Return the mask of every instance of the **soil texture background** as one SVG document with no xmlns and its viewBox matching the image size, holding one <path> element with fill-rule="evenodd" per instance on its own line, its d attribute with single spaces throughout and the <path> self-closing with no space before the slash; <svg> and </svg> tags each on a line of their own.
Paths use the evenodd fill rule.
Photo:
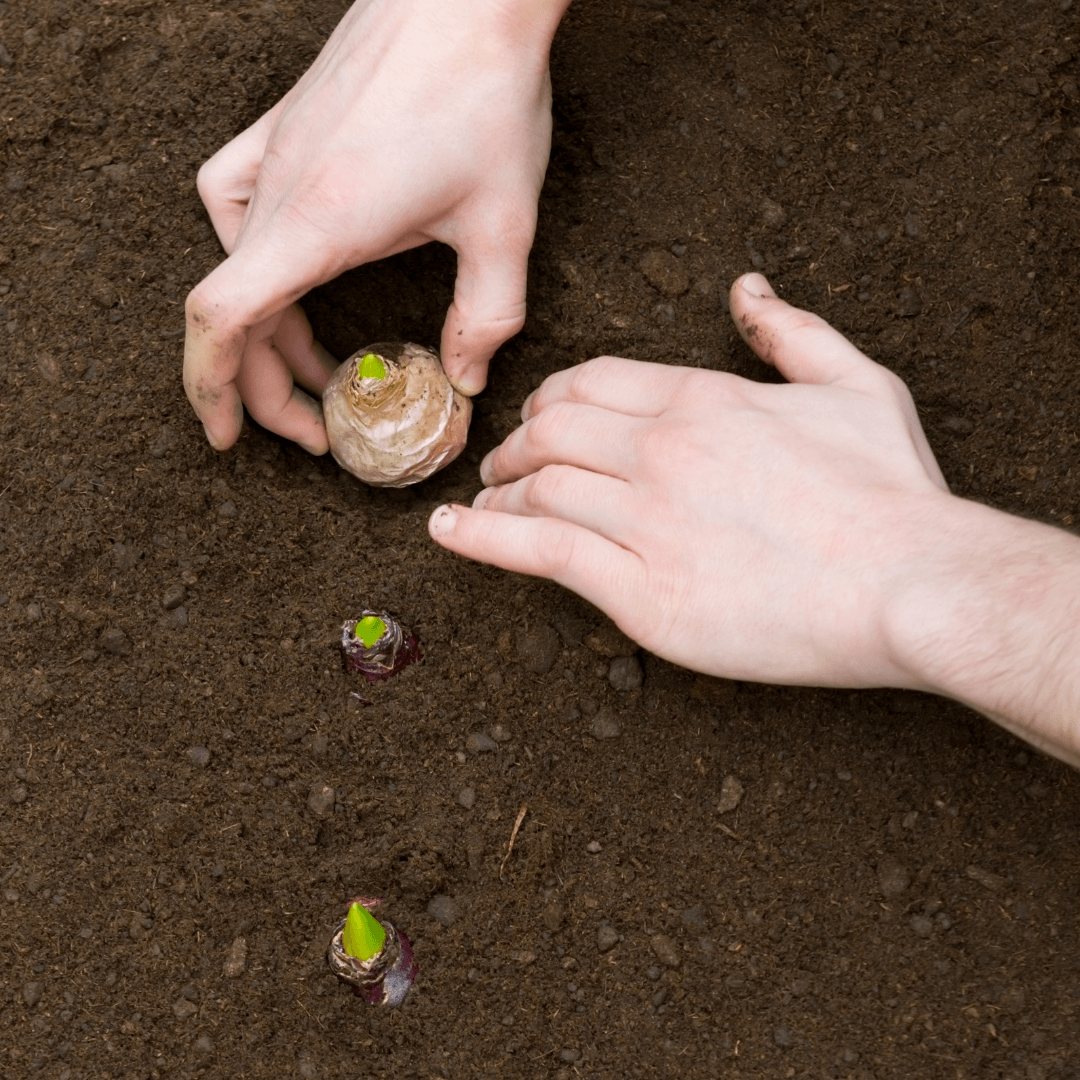
<svg viewBox="0 0 1080 1080">
<path fill-rule="evenodd" d="M 546 374 L 604 352 L 769 377 L 728 325 L 726 284 L 753 266 L 908 381 L 948 481 L 959 494 L 1074 529 L 1080 510 L 1078 9 L 1071 1 L 579 0 L 561 28 L 552 57 L 557 132 L 531 268 L 528 327 L 498 355 L 463 458 L 414 490 L 377 492 L 252 425 L 230 452 L 212 452 L 184 398 L 180 375 L 184 295 L 221 257 L 193 184 L 198 165 L 273 103 L 309 64 L 344 9 L 341 0 L 7 0 L 0 20 L 0 1074 L 20 1080 L 235 1078 L 778 1078 L 1075 1080 L 1080 1074 L 1080 781 L 957 704 L 911 693 L 780 688 L 701 678 L 639 652 L 591 607 L 555 586 L 460 561 L 428 541 L 425 519 L 438 503 L 475 494 L 481 456 L 514 428 L 522 399 Z M 340 358 L 371 340 L 436 341 L 453 286 L 453 253 L 430 247 L 346 275 L 305 302 L 321 340 Z M 355 893 L 388 897 L 394 923 L 412 938 L 422 973 L 405 1006 L 392 1014 L 369 1009 L 330 976 L 323 957 L 331 930 Z M 341 622 L 365 607 L 392 609 L 420 636 L 424 661 L 372 689 L 347 679 L 334 646 Z"/>
</svg>

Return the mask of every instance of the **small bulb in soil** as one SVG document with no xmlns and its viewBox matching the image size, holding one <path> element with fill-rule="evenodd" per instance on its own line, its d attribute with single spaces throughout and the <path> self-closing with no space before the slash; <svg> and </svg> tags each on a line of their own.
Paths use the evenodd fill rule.
<svg viewBox="0 0 1080 1080">
<path fill-rule="evenodd" d="M 345 919 L 336 928 L 328 949 L 328 963 L 336 975 L 353 986 L 356 993 L 371 1004 L 392 1007 L 400 1005 L 416 978 L 417 970 L 410 941 L 389 923 L 378 919 L 375 913 L 383 905 L 380 899 L 357 897 L 352 902 Z"/>
<path fill-rule="evenodd" d="M 360 479 L 375 486 L 402 487 L 421 481 L 456 458 L 465 446 L 472 408 L 470 399 L 457 392 L 447 379 L 437 352 L 412 343 L 375 343 L 357 352 L 338 368 L 323 392 L 323 409 L 331 452 L 341 466 Z"/>
<path fill-rule="evenodd" d="M 422 656 L 417 638 L 386 612 L 365 609 L 358 618 L 347 620 L 342 626 L 341 645 L 343 665 L 347 672 L 361 674 L 371 683 L 388 679 L 407 666 L 419 660 Z"/>
</svg>

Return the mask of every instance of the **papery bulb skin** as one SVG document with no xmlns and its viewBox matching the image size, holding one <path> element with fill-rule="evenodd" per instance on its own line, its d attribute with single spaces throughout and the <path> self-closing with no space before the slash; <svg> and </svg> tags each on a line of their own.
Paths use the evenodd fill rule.
<svg viewBox="0 0 1080 1080">
<path fill-rule="evenodd" d="M 385 680 L 422 658 L 418 639 L 387 612 L 365 609 L 360 616 L 342 623 L 341 647 L 344 670 L 351 674 L 362 674 L 371 684 Z"/>
<path fill-rule="evenodd" d="M 328 962 L 335 975 L 353 986 L 355 993 L 370 1004 L 385 1007 L 395 1007 L 401 1004 L 419 972 L 409 940 L 389 923 L 377 916 L 384 903 L 379 898 L 355 897 L 350 906 L 359 904 L 376 920 L 385 934 L 381 949 L 374 955 L 363 959 L 351 955 L 346 946 L 346 930 L 348 916 L 340 922 L 333 935 L 327 953 Z"/>
<path fill-rule="evenodd" d="M 423 480 L 455 459 L 465 447 L 472 408 L 471 400 L 454 389 L 445 375 L 437 352 L 412 343 L 376 343 L 357 351 L 338 368 L 323 392 L 323 411 L 331 452 L 342 467 L 365 482 L 374 486 L 403 487 Z"/>
</svg>

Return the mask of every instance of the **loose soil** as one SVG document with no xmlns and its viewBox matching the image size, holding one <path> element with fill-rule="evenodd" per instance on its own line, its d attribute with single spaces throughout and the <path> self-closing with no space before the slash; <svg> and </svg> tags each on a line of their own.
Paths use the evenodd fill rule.
<svg viewBox="0 0 1080 1080">
<path fill-rule="evenodd" d="M 227 454 L 210 451 L 181 391 L 182 300 L 221 255 L 193 185 L 198 165 L 292 85 L 345 8 L 341 0 L 13 0 L 0 4 L 1 153 L 0 263 L 0 770 L 0 1073 L 11 1078 L 623 1077 L 1077 1078 L 1080 1074 L 1080 782 L 961 706 L 918 694 L 778 688 L 701 678 L 643 654 L 638 688 L 633 650 L 589 605 L 553 586 L 460 561 L 429 543 L 424 521 L 435 504 L 475 493 L 479 457 L 513 428 L 521 400 L 548 373 L 604 351 L 767 377 L 728 325 L 724 287 L 738 272 L 760 266 L 792 301 L 816 310 L 909 382 L 947 478 L 958 493 L 1071 528 L 1080 513 L 1077 24 L 1073 2 L 578 1 L 553 52 L 557 132 L 531 271 L 529 325 L 498 357 L 462 460 L 406 493 L 373 490 L 253 426 Z M 319 336 L 340 357 L 372 339 L 436 340 L 454 278 L 451 253 L 432 247 L 348 274 L 308 299 Z M 353 894 L 387 896 L 395 923 L 413 939 L 422 974 L 404 1008 L 387 1014 L 364 1005 L 328 973 L 323 950 Z M 367 606 L 397 611 L 422 639 L 424 662 L 371 689 L 344 675 L 334 644 L 340 622 Z M 509 859 L 507 847 L 520 807 L 528 808 Z"/>
</svg>

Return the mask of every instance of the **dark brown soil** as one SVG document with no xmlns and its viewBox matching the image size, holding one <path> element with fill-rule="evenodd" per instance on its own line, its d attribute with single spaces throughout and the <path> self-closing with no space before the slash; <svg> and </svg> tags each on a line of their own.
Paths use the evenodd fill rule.
<svg viewBox="0 0 1080 1080">
<path fill-rule="evenodd" d="M 457 560 L 428 542 L 424 519 L 438 502 L 472 496 L 479 457 L 512 429 L 523 396 L 547 373 L 602 351 L 764 375 L 726 323 L 725 284 L 757 265 L 794 301 L 817 310 L 909 382 L 947 477 L 957 492 L 1070 527 L 1080 514 L 1077 21 L 1072 1 L 578 2 L 555 43 L 556 141 L 532 267 L 529 326 L 499 357 L 462 460 L 403 495 L 372 490 L 255 427 L 221 456 L 207 448 L 180 386 L 182 300 L 220 255 L 193 186 L 197 165 L 274 101 L 306 67 L 345 6 L 341 0 L 12 0 L 0 4 L 0 292 L 0 769 L 0 1075 L 16 1078 L 553 1077 L 1077 1078 L 1080 1074 L 1080 784 L 1076 777 L 954 704 L 913 694 L 824 692 L 705 680 L 644 655 L 641 689 L 614 689 L 611 660 L 629 652 L 588 605 L 552 586 Z M 349 274 L 309 300 L 319 335 L 339 356 L 378 338 L 436 342 L 454 273 L 448 252 L 431 248 Z M 373 1012 L 330 977 L 322 953 L 352 894 L 383 894 L 416 947 L 421 979 L 397 1014 Z M 333 645 L 341 621 L 367 606 L 400 612 L 422 639 L 425 660 L 375 688 L 346 679 Z M 721 782 L 732 775 L 745 787 L 740 806 L 720 812 Z M 452 897 L 458 915 L 448 928 L 427 913 L 433 896 Z M 247 942 L 245 969 L 232 979 L 223 970 L 238 937 Z M 471 733 L 506 738 L 486 753 L 465 749 Z M 327 783 L 335 792 L 320 816 L 308 802 Z M 520 806 L 529 811 L 501 872 Z"/>
</svg>

